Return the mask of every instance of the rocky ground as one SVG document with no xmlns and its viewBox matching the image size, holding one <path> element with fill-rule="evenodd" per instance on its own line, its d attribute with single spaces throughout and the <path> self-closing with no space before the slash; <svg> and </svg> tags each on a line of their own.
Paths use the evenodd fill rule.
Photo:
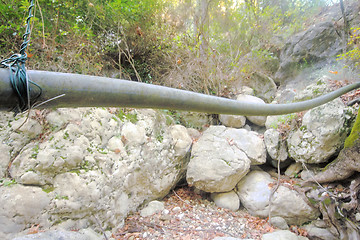
<svg viewBox="0 0 360 240">
<path fill-rule="evenodd" d="M 224 237 L 231 237 L 241 239 L 260 239 L 263 234 L 272 232 L 277 229 L 269 225 L 268 220 L 251 216 L 247 211 L 243 208 L 235 212 L 217 207 L 210 199 L 208 194 L 196 194 L 191 187 L 185 186 L 172 191 L 167 197 L 162 200 L 164 204 L 164 208 L 149 216 L 142 216 L 141 212 L 137 212 L 126 218 L 124 227 L 111 236 L 116 240 L 125 239 L 180 239 L 184 240 L 189 239 L 214 239 Z M 306 231 L 295 226 L 291 226 L 291 230 L 298 235 L 307 236 Z"/>
</svg>

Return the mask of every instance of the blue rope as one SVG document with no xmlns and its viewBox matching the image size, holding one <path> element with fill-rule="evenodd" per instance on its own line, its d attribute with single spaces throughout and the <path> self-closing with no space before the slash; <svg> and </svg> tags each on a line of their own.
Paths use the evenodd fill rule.
<svg viewBox="0 0 360 240">
<path fill-rule="evenodd" d="M 39 98 L 42 93 L 42 90 L 40 86 L 30 80 L 26 72 L 25 64 L 27 59 L 26 49 L 30 41 L 29 36 L 31 32 L 30 25 L 30 21 L 33 16 L 32 14 L 32 10 L 34 6 L 33 1 L 34 0 L 30 0 L 29 13 L 26 22 L 26 30 L 23 36 L 23 42 L 20 47 L 20 54 L 14 54 L 10 57 L 0 62 L 2 67 L 8 67 L 10 71 L 10 83 L 13 90 L 17 96 L 19 100 L 18 104 L 14 108 L 15 115 L 20 112 L 27 111 L 25 110 L 30 109 L 32 104 Z M 35 89 L 30 86 L 35 86 Z"/>
</svg>

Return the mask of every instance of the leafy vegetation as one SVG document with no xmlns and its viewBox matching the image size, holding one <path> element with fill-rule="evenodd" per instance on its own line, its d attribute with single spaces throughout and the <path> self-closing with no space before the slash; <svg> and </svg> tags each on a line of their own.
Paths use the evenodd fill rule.
<svg viewBox="0 0 360 240">
<path fill-rule="evenodd" d="M 360 65 L 360 47 L 359 49 L 360 43 L 360 27 L 353 27 L 352 29 L 351 27 L 349 42 L 348 40 L 347 47 L 348 51 L 346 51 L 338 56 L 338 60 L 344 60 L 346 63 L 347 67 L 353 67 L 358 68 Z"/>
<path fill-rule="evenodd" d="M 116 116 L 122 121 L 129 121 L 134 124 L 138 121 L 137 115 L 136 111 L 135 113 L 129 112 L 125 109 L 118 109 L 116 113 Z"/>
<path fill-rule="evenodd" d="M 13 179 L 9 180 L 11 179 L 0 179 L 0 186 L 3 186 L 7 187 L 17 184 L 17 182 Z"/>
<path fill-rule="evenodd" d="M 218 95 L 226 95 L 225 88 L 231 83 L 245 79 L 255 70 L 271 75 L 277 69 L 279 52 L 286 38 L 303 29 L 310 18 L 329 3 L 325 0 L 276 0 L 260 1 L 253 0 L 241 1 L 219 0 L 180 0 L 90 0 L 69 1 L 51 0 L 36 0 L 32 25 L 31 44 L 28 49 L 28 68 L 34 69 L 108 76 L 164 85 Z M 3 0 L 0 9 L 0 55 L 5 58 L 19 51 L 29 4 L 28 0 Z"/>
</svg>

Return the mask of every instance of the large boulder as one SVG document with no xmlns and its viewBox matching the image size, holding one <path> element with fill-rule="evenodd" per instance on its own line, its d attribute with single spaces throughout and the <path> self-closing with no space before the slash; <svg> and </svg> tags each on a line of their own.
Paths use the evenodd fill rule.
<svg viewBox="0 0 360 240">
<path fill-rule="evenodd" d="M 301 126 L 295 131 L 290 132 L 287 142 L 289 155 L 298 162 L 315 163 L 320 163 L 325 162 L 340 150 L 348 133 L 349 128 L 345 125 L 347 118 L 346 107 L 340 99 L 336 99 L 328 103 L 310 110 L 303 117 Z"/>
<path fill-rule="evenodd" d="M 320 63 L 325 64 L 332 59 L 334 61 L 336 57 L 342 51 L 342 38 L 338 34 L 338 32 L 334 23 L 329 21 L 316 24 L 306 30 L 295 35 L 290 38 L 281 51 L 280 58 L 280 66 L 275 76 L 277 82 L 282 82 L 288 78 L 292 77 L 297 74 L 306 67 L 310 67 L 310 64 Z"/>
<path fill-rule="evenodd" d="M 0 136 L 1 140 L 0 147 L 0 178 L 4 178 L 7 174 L 8 168 L 11 164 L 10 162 L 23 147 L 31 141 L 31 138 L 36 138 L 40 134 L 42 130 L 39 124 L 36 124 L 36 122 L 33 118 L 32 120 L 24 122 L 25 118 L 14 117 L 12 113 L 2 112 L 0 119 Z M 34 117 L 34 113 L 29 116 Z M 27 134 L 23 134 L 26 132 Z"/>
<path fill-rule="evenodd" d="M 29 186 L 23 186 L 19 184 L 6 184 L 0 188 L 0 239 L 7 239 L 7 235 L 21 232 L 25 227 L 41 223 L 42 226 L 49 227 L 50 224 L 48 219 L 49 215 L 47 211 L 49 208 L 51 199 L 41 188 Z"/>
<path fill-rule="evenodd" d="M 237 96 L 237 100 L 240 101 L 255 103 L 265 104 L 265 101 L 260 98 L 254 96 L 242 94 L 241 94 Z M 254 124 L 258 125 L 259 126 L 265 126 L 266 118 L 266 116 L 246 116 L 247 119 Z"/>
<path fill-rule="evenodd" d="M 242 177 L 246 175 L 250 167 L 251 161 L 247 155 L 237 144 L 242 137 L 241 133 L 248 130 L 240 129 L 227 128 L 223 126 L 212 126 L 205 131 L 198 141 L 194 143 L 191 153 L 191 158 L 188 166 L 186 179 L 187 179 L 188 184 L 192 185 L 201 190 L 208 192 L 226 192 L 231 191 Z"/>
<path fill-rule="evenodd" d="M 280 54 L 280 66 L 275 75 L 275 81 L 282 83 L 285 81 L 292 80 L 297 74 L 301 72 L 303 76 L 301 80 L 314 77 L 314 71 L 323 69 L 335 62 L 338 55 L 341 53 L 344 46 L 342 34 L 344 30 L 344 24 L 342 14 L 337 4 L 325 12 L 327 13 L 321 15 L 322 22 L 318 22 L 312 25 L 302 32 L 296 34 L 288 39 Z M 352 2 L 345 9 L 345 15 L 350 27 L 356 27 L 359 23 L 359 7 L 357 2 Z"/>
<path fill-rule="evenodd" d="M 308 238 L 307 237 L 299 236 L 292 232 L 288 230 L 279 230 L 269 233 L 263 234 L 262 239 L 263 240 L 308 240 Z"/>
<path fill-rule="evenodd" d="M 266 116 L 247 116 L 235 115 L 219 114 L 219 119 L 223 125 L 227 126 L 225 127 L 242 128 L 246 123 L 246 119 L 247 119 L 254 124 L 260 126 L 265 126 L 266 118 Z M 236 100 L 244 102 L 248 102 L 255 103 L 265 104 L 264 100 L 260 98 L 251 95 L 245 94 L 241 94 L 237 96 Z"/>
<path fill-rule="evenodd" d="M 65 240 L 63 239 L 70 240 L 97 240 L 102 239 L 102 236 L 94 232 L 93 230 L 89 229 L 82 229 L 78 231 L 55 230 L 51 230 L 43 232 L 41 232 L 33 234 L 29 234 L 22 236 L 17 237 L 12 240 Z"/>
<path fill-rule="evenodd" d="M 255 170 L 246 175 L 237 185 L 237 192 L 243 206 L 253 215 L 266 218 L 269 213 L 269 198 L 271 194 L 272 188 L 276 185 L 276 181 L 272 179 L 268 173 L 261 171 Z M 271 210 L 271 215 L 281 217 L 285 219 L 289 225 L 295 224 L 296 225 L 300 225 L 311 220 L 316 219 L 319 215 L 318 210 L 307 204 L 300 194 L 289 188 L 280 185 L 279 187 L 272 197 Z"/>
<path fill-rule="evenodd" d="M 277 87 L 273 79 L 266 75 L 262 73 L 258 72 L 253 72 L 245 82 L 245 84 L 254 90 L 256 96 L 262 99 L 267 103 L 271 102 L 274 98 L 277 90 Z"/>
<path fill-rule="evenodd" d="M 9 193 L 0 195 L 1 206 L 6 206 L 6 201 L 17 198 L 21 193 L 22 185 L 29 185 L 47 200 L 47 204 L 41 205 L 46 211 L 46 220 L 42 211 L 31 212 L 31 216 L 25 211 L 23 224 L 8 228 L 11 234 L 20 231 L 30 224 L 34 223 L 49 227 L 57 225 L 67 229 L 77 229 L 86 228 L 93 225 L 95 216 L 100 225 L 105 228 L 112 228 L 120 226 L 123 220 L 130 211 L 134 211 L 141 205 L 151 200 L 164 197 L 184 175 L 189 159 L 189 152 L 193 142 L 184 126 L 170 125 L 169 116 L 159 111 L 147 110 L 134 110 L 128 111 L 119 109 L 91 108 L 83 109 L 59 109 L 48 114 L 48 111 L 40 112 L 15 133 L 13 131 L 26 117 L 7 122 L 4 132 L 10 132 L 9 139 L 26 139 L 15 145 L 12 140 L 5 142 L 3 148 L 10 148 L 19 151 L 12 153 L 13 160 L 9 169 L 10 176 L 14 182 L 22 184 L 15 188 L 0 187 L 0 191 Z M 15 215 L 6 215 L 0 220 L 11 225 Z M 37 128 L 30 131 L 26 124 L 33 126 L 40 125 L 42 130 L 39 134 Z M 10 163 L 10 157 L 6 153 L 0 163 Z M 23 197 L 21 205 L 27 206 L 29 199 Z M 28 140 L 34 137 L 38 139 L 32 141 Z"/>
</svg>

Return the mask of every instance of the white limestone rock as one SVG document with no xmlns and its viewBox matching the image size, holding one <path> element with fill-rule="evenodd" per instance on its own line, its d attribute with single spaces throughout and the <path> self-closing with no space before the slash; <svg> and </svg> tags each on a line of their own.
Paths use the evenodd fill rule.
<svg viewBox="0 0 360 240">
<path fill-rule="evenodd" d="M 51 126 L 56 127 L 62 127 L 70 121 L 75 122 L 79 122 L 81 119 L 81 111 L 77 110 L 79 109 L 69 108 L 60 108 L 53 111 L 52 111 L 47 115 L 46 116 L 46 120 Z"/>
<path fill-rule="evenodd" d="M 50 198 L 40 187 L 24 186 L 17 184 L 9 186 L 0 186 L 0 233 L 2 232 L 6 236 L 7 234 L 9 238 L 16 235 L 16 233 L 21 232 L 25 227 L 40 223 L 44 227 L 49 227 L 48 213 L 47 212 L 50 207 Z"/>
<path fill-rule="evenodd" d="M 0 142 L 0 178 L 4 178 L 6 174 L 8 166 L 9 166 L 10 160 L 10 153 L 12 149 L 10 146 L 2 142 Z"/>
<path fill-rule="evenodd" d="M 275 180 L 272 179 L 268 173 L 256 170 L 251 172 L 240 181 L 237 185 L 237 193 L 243 206 L 253 215 L 266 218 L 269 212 L 269 199 L 272 189 L 270 184 L 274 184 Z M 316 219 L 319 215 L 318 210 L 307 204 L 297 192 L 281 185 L 272 197 L 272 216 L 279 216 L 283 218 L 291 225 L 300 225 L 310 220 Z"/>
<path fill-rule="evenodd" d="M 308 238 L 309 236 L 311 239 L 315 239 L 332 240 L 337 240 L 338 238 L 333 235 L 327 228 L 321 228 L 312 223 L 308 224 L 301 227 L 306 230 L 308 234 Z"/>
<path fill-rule="evenodd" d="M 144 128 L 140 126 L 134 124 L 130 122 L 127 122 L 123 127 L 123 132 L 122 130 L 121 136 L 127 144 L 131 144 L 138 145 L 144 144 L 146 140 L 146 133 Z"/>
<path fill-rule="evenodd" d="M 124 145 L 122 141 L 120 136 L 114 136 L 108 141 L 107 146 L 107 147 L 110 151 L 117 152 L 124 152 L 125 150 Z"/>
<path fill-rule="evenodd" d="M 289 227 L 285 219 L 281 217 L 277 216 L 275 217 L 271 217 L 270 224 L 271 222 L 271 225 L 277 228 L 284 230 L 288 230 L 289 228 Z"/>
<path fill-rule="evenodd" d="M 266 151 L 265 144 L 263 140 L 258 133 L 244 129 L 234 129 L 228 128 L 226 131 L 226 138 L 229 144 L 234 146 L 243 151 L 250 160 L 252 165 L 260 165 L 266 163 Z"/>
<path fill-rule="evenodd" d="M 237 96 L 237 100 L 240 101 L 255 103 L 265 104 L 265 101 L 264 101 L 260 98 L 254 96 L 242 94 Z M 264 116 L 246 116 L 247 119 L 251 122 L 259 126 L 265 126 L 266 118 L 268 117 Z"/>
<path fill-rule="evenodd" d="M 288 158 L 287 148 L 286 141 L 284 141 L 280 133 L 276 130 L 272 128 L 270 128 L 265 131 L 264 136 L 264 140 L 267 151 L 269 155 L 273 160 L 283 162 L 287 160 Z"/>
<path fill-rule="evenodd" d="M 186 178 L 188 183 L 195 186 L 198 189 L 208 192 L 226 192 L 232 190 L 236 184 L 248 171 L 250 167 L 250 160 L 243 151 L 230 142 L 232 141 L 231 131 L 236 130 L 231 128 L 229 132 L 224 126 L 212 126 L 206 130 L 198 141 L 194 143 L 191 154 L 191 158 L 187 170 L 187 174 Z"/>
<path fill-rule="evenodd" d="M 187 131 L 191 139 L 195 140 L 196 138 L 196 140 L 199 139 L 202 134 L 199 130 L 192 128 L 187 128 Z"/>
<path fill-rule="evenodd" d="M 291 177 L 295 177 L 302 169 L 302 164 L 300 162 L 296 162 L 296 163 L 291 164 L 286 170 L 284 174 L 287 176 Z"/>
<path fill-rule="evenodd" d="M 22 133 L 27 135 L 30 138 L 34 138 L 39 135 L 42 131 L 42 127 L 39 122 L 34 119 L 30 118 L 31 117 L 27 118 L 27 115 L 26 115 L 17 120 L 13 121 L 11 124 L 12 130 L 17 130 Z"/>
<path fill-rule="evenodd" d="M 300 128 L 295 131 L 291 132 L 287 141 L 289 155 L 296 161 L 308 163 L 322 163 L 327 161 L 341 148 L 349 130 L 344 126 L 346 119 L 346 111 L 343 102 L 338 98 L 328 103 L 310 110 L 304 115 Z"/>
<path fill-rule="evenodd" d="M 25 173 L 20 177 L 19 183 L 21 183 L 25 185 L 42 185 L 40 178 L 38 174 L 32 171 L 29 171 Z"/>
<path fill-rule="evenodd" d="M 360 212 L 357 212 L 355 215 L 355 217 L 356 221 L 360 222 Z"/>
<path fill-rule="evenodd" d="M 238 128 L 242 128 L 245 124 L 246 122 L 246 118 L 245 116 L 237 115 L 232 115 L 220 114 L 219 117 L 220 122 L 225 126 L 228 127 Z"/>
<path fill-rule="evenodd" d="M 186 128 L 179 126 L 170 126 L 169 117 L 160 111 L 148 110 L 134 110 L 128 111 L 120 109 L 92 108 L 83 108 L 70 110 L 62 109 L 43 117 L 48 120 L 51 129 L 44 137 L 45 141 L 30 141 L 31 132 L 27 131 L 16 133 L 12 129 L 11 119 L 0 120 L 4 127 L 0 133 L 1 137 L 9 131 L 9 140 L 4 142 L 3 149 L 10 153 L 16 154 L 9 170 L 11 177 L 18 183 L 42 186 L 38 190 L 47 197 L 49 207 L 45 213 L 40 211 L 30 217 L 24 216 L 26 220 L 23 224 L 13 224 L 12 215 L 0 217 L 0 221 L 12 223 L 5 226 L 10 232 L 4 234 L 8 236 L 24 230 L 25 224 L 39 224 L 43 226 L 50 227 L 54 224 L 67 230 L 86 228 L 94 224 L 98 227 L 94 220 L 94 215 L 103 228 L 116 228 L 121 226 L 128 213 L 135 210 L 145 202 L 164 197 L 184 175 L 189 159 L 189 152 L 192 142 Z M 4 155 L 5 160 L 0 165 L 5 171 L 12 155 Z M 11 195 L 18 196 L 18 188 L 12 187 Z M 22 205 L 26 206 L 28 199 L 22 197 Z M 8 203 L 1 202 L 2 207 Z M 0 191 L 7 188 L 1 186 Z M 2 198 L 8 195 L 1 194 Z"/>
<path fill-rule="evenodd" d="M 192 144 L 192 140 L 187 130 L 184 126 L 180 125 L 175 125 L 170 127 L 170 133 L 172 138 L 175 143 L 174 149 L 177 155 L 181 156 L 185 156 L 189 151 Z"/>
<path fill-rule="evenodd" d="M 240 201 L 238 195 L 233 191 L 229 191 L 231 192 L 217 193 L 213 193 L 211 194 L 211 198 L 218 207 L 224 208 L 228 209 L 232 211 L 236 211 L 239 209 L 240 205 Z"/>
<path fill-rule="evenodd" d="M 164 210 L 164 203 L 159 201 L 152 201 L 148 203 L 148 204 L 145 208 L 141 209 L 140 214 L 143 217 L 151 216 L 157 212 L 162 212 L 160 211 Z"/>
<path fill-rule="evenodd" d="M 246 240 L 242 238 L 228 237 L 216 237 L 212 240 Z M 253 240 L 251 239 L 245 239 L 248 240 Z"/>
<path fill-rule="evenodd" d="M 263 234 L 262 239 L 263 240 L 308 240 L 308 238 L 307 237 L 299 236 L 292 232 L 288 230 L 280 230 L 269 233 Z"/>
<path fill-rule="evenodd" d="M 51 230 L 34 234 L 29 234 L 22 236 L 17 237 L 12 240 L 65 240 L 63 239 L 70 240 L 98 240 L 103 238 L 104 237 L 94 232 L 93 230 L 89 229 L 82 229 L 78 231 L 55 230 Z"/>
</svg>

